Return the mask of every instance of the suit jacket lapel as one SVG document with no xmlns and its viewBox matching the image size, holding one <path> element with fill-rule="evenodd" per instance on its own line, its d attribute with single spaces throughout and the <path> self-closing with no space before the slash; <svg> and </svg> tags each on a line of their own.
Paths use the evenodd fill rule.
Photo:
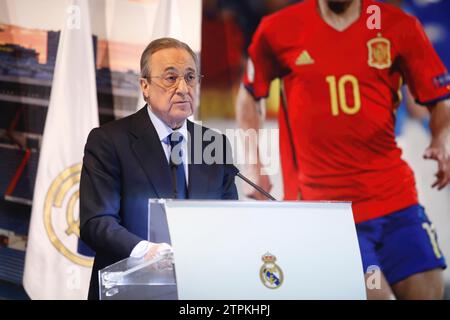
<svg viewBox="0 0 450 320">
<path fill-rule="evenodd" d="M 189 173 L 188 192 L 188 197 L 191 199 L 204 199 L 208 189 L 208 173 L 206 169 L 207 164 L 203 163 L 203 151 L 205 146 L 203 140 L 203 130 L 201 126 L 196 125 L 187 119 L 187 127 L 190 138 L 188 146 L 188 156 L 189 162 L 188 169 Z"/>
<path fill-rule="evenodd" d="M 147 105 L 137 112 L 133 118 L 132 125 L 129 132 L 134 136 L 131 147 L 148 178 L 156 193 L 159 198 L 171 198 L 173 194 L 172 180 L 167 160 L 157 133 L 148 115 Z"/>
</svg>

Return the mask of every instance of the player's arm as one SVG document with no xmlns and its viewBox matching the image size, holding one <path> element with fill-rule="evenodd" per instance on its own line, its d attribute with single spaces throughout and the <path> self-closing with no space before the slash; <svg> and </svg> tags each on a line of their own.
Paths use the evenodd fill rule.
<svg viewBox="0 0 450 320">
<path fill-rule="evenodd" d="M 438 163 L 438 170 L 435 175 L 436 179 L 432 185 L 433 189 L 435 186 L 439 190 L 443 189 L 450 181 L 450 145 L 449 147 L 450 139 L 450 98 L 437 103 L 433 106 L 428 107 L 431 113 L 430 120 L 430 127 L 432 135 L 431 143 L 424 153 L 424 158 L 436 160 Z"/>
<path fill-rule="evenodd" d="M 258 133 L 265 119 L 265 99 L 259 99 L 257 102 L 242 84 L 238 93 L 236 104 L 236 118 L 239 129 L 241 129 L 241 140 L 244 146 L 245 162 L 242 169 L 244 174 L 251 180 L 260 186 L 265 190 L 269 192 L 272 187 L 270 180 L 267 175 L 263 175 L 262 166 L 259 155 L 259 150 Z M 244 192 L 247 197 L 260 200 L 266 200 L 265 196 L 260 193 L 248 184 L 244 184 Z"/>
<path fill-rule="evenodd" d="M 402 56 L 403 66 L 403 73 L 411 93 L 419 104 L 427 106 L 431 114 L 430 121 L 430 127 L 432 134 L 431 142 L 429 146 L 425 151 L 424 158 L 438 161 L 438 170 L 436 174 L 436 179 L 432 185 L 440 190 L 448 184 L 450 177 L 449 145 L 450 125 L 450 75 L 431 44 L 420 23 L 416 18 L 407 17 L 399 27 L 410 31 L 401 33 L 401 38 L 399 42 L 399 48 Z"/>
<path fill-rule="evenodd" d="M 272 186 L 268 177 L 262 170 L 263 165 L 260 160 L 259 151 L 258 131 L 261 127 L 265 117 L 265 99 L 268 95 L 271 81 L 278 76 L 278 61 L 269 40 L 272 37 L 267 33 L 272 29 L 267 24 L 267 19 L 263 18 L 253 36 L 252 41 L 248 49 L 248 59 L 244 75 L 242 84 L 239 90 L 236 105 L 236 118 L 238 127 L 241 129 L 241 137 L 245 150 L 245 163 L 241 168 L 243 172 L 250 179 L 265 190 L 269 192 Z M 244 192 L 246 196 L 256 199 L 267 199 L 262 195 L 248 185 L 244 185 Z M 247 140 L 246 144 L 243 139 Z"/>
</svg>

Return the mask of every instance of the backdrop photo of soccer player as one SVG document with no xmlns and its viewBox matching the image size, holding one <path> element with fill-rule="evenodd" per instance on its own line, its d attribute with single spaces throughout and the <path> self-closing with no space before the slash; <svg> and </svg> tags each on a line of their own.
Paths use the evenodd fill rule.
<svg viewBox="0 0 450 320">
<path fill-rule="evenodd" d="M 431 187 L 441 190 L 450 182 L 449 138 L 450 134 L 450 76 L 436 53 L 417 19 L 388 4 L 371 0 L 305 0 L 263 18 L 256 31 L 248 50 L 249 58 L 244 78 L 237 97 L 236 114 L 239 127 L 245 129 L 259 129 L 263 121 L 264 98 L 268 96 L 269 84 L 275 78 L 282 78 L 282 88 L 279 120 L 280 136 L 280 153 L 284 183 L 285 199 L 351 201 L 367 285 L 368 299 L 440 299 L 443 295 L 442 270 L 446 268 L 446 262 L 439 247 L 434 227 L 418 200 L 413 171 L 401 157 L 402 151 L 396 144 L 394 132 L 395 112 L 400 100 L 399 90 L 405 82 L 417 102 L 430 112 L 431 142 L 423 153 L 423 158 L 437 161 L 436 179 Z M 268 191 L 272 188 L 269 178 L 263 174 L 261 163 L 244 166 L 245 174 Z M 381 278 L 379 285 L 368 285 L 374 270 L 378 270 Z M 248 188 L 245 195 L 257 199 L 263 199 L 260 194 Z M 247 158 L 258 158 L 257 154 Z"/>
</svg>

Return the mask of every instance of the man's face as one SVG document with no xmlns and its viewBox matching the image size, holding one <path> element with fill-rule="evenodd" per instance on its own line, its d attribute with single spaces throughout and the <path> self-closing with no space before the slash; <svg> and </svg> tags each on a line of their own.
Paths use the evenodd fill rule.
<svg viewBox="0 0 450 320">
<path fill-rule="evenodd" d="M 327 0 L 328 8 L 329 6 L 330 10 L 337 14 L 340 14 L 344 12 L 350 5 L 354 0 Z"/>
<path fill-rule="evenodd" d="M 141 79 L 141 88 L 149 103 L 154 114 L 172 128 L 176 128 L 180 127 L 186 118 L 193 114 L 193 109 L 196 104 L 196 91 L 198 87 L 198 75 L 194 59 L 186 50 L 178 48 L 161 49 L 154 53 L 150 58 L 150 71 L 149 78 L 145 79 Z M 194 77 L 196 81 L 188 81 Z"/>
<path fill-rule="evenodd" d="M 355 0 L 327 0 L 328 3 L 333 3 L 348 4 L 353 2 Z"/>
</svg>

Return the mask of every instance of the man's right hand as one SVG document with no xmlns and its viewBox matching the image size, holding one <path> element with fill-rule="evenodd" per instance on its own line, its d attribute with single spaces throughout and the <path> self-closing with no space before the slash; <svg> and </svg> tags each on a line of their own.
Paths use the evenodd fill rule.
<svg viewBox="0 0 450 320">
<path fill-rule="evenodd" d="M 169 244 L 165 243 L 151 243 L 151 246 L 149 250 L 144 257 L 145 260 L 151 260 L 159 256 L 168 254 L 173 253 L 172 247 Z"/>
</svg>

